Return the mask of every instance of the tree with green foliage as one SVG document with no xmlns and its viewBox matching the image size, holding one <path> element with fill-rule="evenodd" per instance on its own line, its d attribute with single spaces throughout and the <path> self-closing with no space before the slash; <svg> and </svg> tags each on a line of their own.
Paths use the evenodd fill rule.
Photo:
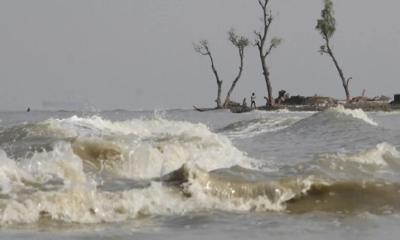
<svg viewBox="0 0 400 240">
<path fill-rule="evenodd" d="M 244 63 L 244 54 L 245 48 L 249 46 L 249 41 L 247 37 L 237 35 L 234 29 L 232 29 L 228 32 L 229 40 L 233 45 L 233 46 L 237 48 L 239 54 L 240 60 L 239 72 L 232 83 L 232 84 L 226 96 L 224 103 L 224 107 L 227 108 L 229 105 L 230 101 L 230 97 L 237 83 L 241 77 L 243 71 Z"/>
<path fill-rule="evenodd" d="M 270 27 L 273 21 L 273 17 L 271 12 L 268 7 L 270 0 L 257 0 L 262 10 L 263 17 L 262 18 L 263 27 L 261 32 L 255 31 L 256 38 L 255 41 L 255 46 L 257 46 L 261 63 L 261 66 L 263 70 L 263 75 L 266 83 L 268 104 L 271 106 L 274 104 L 274 101 L 272 93 L 272 87 L 270 79 L 270 74 L 269 69 L 267 65 L 267 59 L 273 49 L 277 47 L 282 43 L 282 39 L 276 37 L 272 38 L 269 44 L 267 44 L 267 40 L 269 33 Z"/>
<path fill-rule="evenodd" d="M 346 79 L 343 72 L 338 63 L 338 62 L 333 53 L 332 48 L 330 41 L 332 38 L 336 30 L 336 20 L 334 16 L 333 2 L 330 0 L 324 0 L 324 7 L 321 13 L 321 19 L 318 20 L 316 28 L 320 33 L 324 41 L 324 43 L 320 48 L 319 52 L 323 55 L 324 54 L 328 54 L 331 58 L 338 72 L 342 82 L 345 91 L 346 97 L 346 101 L 349 102 L 350 100 L 349 83 L 352 78 L 351 77 Z"/>
</svg>

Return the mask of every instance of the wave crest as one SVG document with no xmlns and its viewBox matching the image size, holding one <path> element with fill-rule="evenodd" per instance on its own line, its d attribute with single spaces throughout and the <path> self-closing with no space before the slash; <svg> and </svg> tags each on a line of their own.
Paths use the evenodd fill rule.
<svg viewBox="0 0 400 240">
<path fill-rule="evenodd" d="M 347 109 L 342 105 L 338 105 L 337 107 L 331 108 L 326 111 L 331 111 L 336 113 L 339 114 L 343 114 L 351 117 L 357 119 L 359 119 L 369 124 L 374 126 L 378 126 L 378 124 L 366 114 L 363 110 L 359 109 Z"/>
<path fill-rule="evenodd" d="M 279 117 L 275 118 L 263 118 L 241 121 L 230 124 L 223 128 L 218 131 L 230 137 L 246 138 L 250 138 L 264 133 L 278 131 L 286 128 L 300 120 L 300 118 L 294 117 Z"/>
</svg>

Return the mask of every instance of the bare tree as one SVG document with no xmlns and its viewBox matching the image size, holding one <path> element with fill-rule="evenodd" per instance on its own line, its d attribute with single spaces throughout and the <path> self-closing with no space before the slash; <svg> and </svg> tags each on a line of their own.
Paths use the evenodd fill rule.
<svg viewBox="0 0 400 240">
<path fill-rule="evenodd" d="M 245 48 L 249 46 L 249 41 L 246 37 L 237 35 L 234 29 L 231 29 L 228 33 L 229 38 L 228 38 L 231 43 L 237 48 L 239 54 L 240 60 L 240 62 L 239 71 L 230 88 L 226 96 L 224 103 L 224 108 L 228 107 L 230 101 L 230 97 L 237 83 L 241 77 L 243 71 L 244 61 L 244 52 Z"/>
<path fill-rule="evenodd" d="M 321 13 L 321 19 L 318 20 L 316 28 L 320 33 L 324 40 L 324 44 L 320 48 L 319 52 L 322 54 L 328 54 L 331 58 L 338 72 L 342 82 L 343 87 L 345 91 L 346 97 L 346 101 L 349 102 L 350 100 L 349 83 L 352 78 L 351 77 L 346 79 L 343 72 L 338 63 L 338 62 L 333 53 L 330 41 L 336 30 L 336 21 L 334 15 L 333 2 L 330 0 L 324 0 L 324 7 Z"/>
<path fill-rule="evenodd" d="M 262 32 L 255 31 L 256 38 L 255 43 L 258 49 L 262 67 L 267 89 L 268 102 L 271 107 L 274 103 L 272 93 L 272 88 L 270 78 L 270 74 L 269 69 L 267 65 L 267 58 L 271 53 L 272 50 L 280 45 L 282 41 L 282 39 L 276 37 L 272 38 L 269 44 L 267 44 L 267 40 L 270 28 L 273 21 L 273 17 L 271 12 L 268 7 L 270 0 L 257 0 L 262 10 L 263 16 L 262 18 L 263 26 Z"/>
<path fill-rule="evenodd" d="M 217 87 L 217 99 L 215 100 L 217 104 L 217 108 L 222 108 L 221 97 L 222 85 L 223 81 L 220 79 L 214 63 L 214 59 L 213 58 L 210 50 L 208 45 L 208 41 L 207 40 L 203 40 L 198 43 L 200 44 L 193 44 L 194 46 L 194 50 L 198 53 L 204 56 L 208 56 L 210 60 L 212 70 L 216 79 Z"/>
</svg>

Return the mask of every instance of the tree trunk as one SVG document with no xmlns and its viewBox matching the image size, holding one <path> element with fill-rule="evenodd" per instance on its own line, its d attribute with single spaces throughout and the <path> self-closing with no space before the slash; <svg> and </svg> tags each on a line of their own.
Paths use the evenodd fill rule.
<svg viewBox="0 0 400 240">
<path fill-rule="evenodd" d="M 222 108 L 221 96 L 222 88 L 222 80 L 220 80 L 218 73 L 215 67 L 213 58 L 210 52 L 208 54 L 210 58 L 212 70 L 215 76 L 217 84 L 217 99 L 215 100 L 217 104 L 217 108 Z"/>
<path fill-rule="evenodd" d="M 243 70 L 243 68 L 244 50 L 240 50 L 239 48 L 240 64 L 239 71 L 237 76 L 234 81 L 233 81 L 231 86 L 227 94 L 224 104 L 224 108 L 228 107 L 230 101 L 230 97 L 233 91 L 236 86 L 237 83 L 241 77 Z"/>
<path fill-rule="evenodd" d="M 346 101 L 349 102 L 350 100 L 350 94 L 348 86 L 349 82 L 348 80 L 346 81 L 344 74 L 337 61 L 335 57 L 331 48 L 330 47 L 329 41 L 326 41 L 327 49 L 327 51 L 334 63 L 337 70 L 342 81 L 342 84 L 345 91 L 346 97 Z"/>
<path fill-rule="evenodd" d="M 263 71 L 263 75 L 265 79 L 267 90 L 268 106 L 272 106 L 274 104 L 274 100 L 272 94 L 272 88 L 270 80 L 270 75 L 263 52 L 263 47 L 259 47 L 258 49 L 259 49 L 260 58 Z"/>
<path fill-rule="evenodd" d="M 268 0 L 263 0 L 265 1 L 258 0 L 258 2 L 262 9 L 263 13 L 263 33 L 260 33 L 256 32 L 257 40 L 256 39 L 256 44 L 258 48 L 260 58 L 263 71 L 263 75 L 266 83 L 267 91 L 268 106 L 273 106 L 274 102 L 272 91 L 272 86 L 270 80 L 270 75 L 266 60 L 271 51 L 275 46 L 271 43 L 269 49 L 265 49 L 267 36 L 273 19 L 271 15 L 272 14 L 268 15 L 268 9 L 267 7 L 270 1 Z"/>
<path fill-rule="evenodd" d="M 218 88 L 217 95 L 216 104 L 217 102 L 217 108 L 222 108 L 221 96 L 222 88 L 222 81 L 217 81 Z"/>
</svg>

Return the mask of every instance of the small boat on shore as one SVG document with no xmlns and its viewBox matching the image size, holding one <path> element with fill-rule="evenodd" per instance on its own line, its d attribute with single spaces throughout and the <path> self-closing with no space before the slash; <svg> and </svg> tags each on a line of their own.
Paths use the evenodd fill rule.
<svg viewBox="0 0 400 240">
<path fill-rule="evenodd" d="M 198 108 L 200 107 L 193 106 L 194 110 L 201 112 L 211 111 L 218 110 L 220 109 L 216 108 Z"/>
</svg>

